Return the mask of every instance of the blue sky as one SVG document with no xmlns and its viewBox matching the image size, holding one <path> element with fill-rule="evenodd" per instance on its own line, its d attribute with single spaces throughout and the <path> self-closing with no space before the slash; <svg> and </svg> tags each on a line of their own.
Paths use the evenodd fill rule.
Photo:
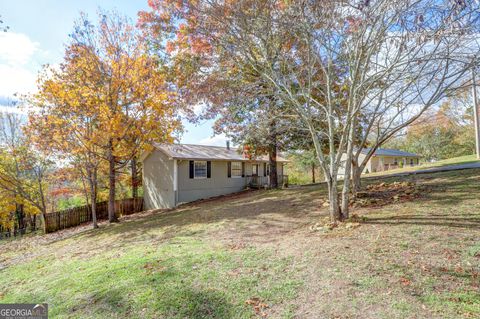
<svg viewBox="0 0 480 319">
<path fill-rule="evenodd" d="M 78 18 L 81 10 L 94 18 L 98 9 L 115 10 L 130 17 L 136 21 L 138 11 L 148 9 L 147 0 L 101 0 L 83 0 L 79 1 L 69 0 L 0 0 L 0 14 L 3 20 L 10 28 L 7 33 L 0 33 L 0 110 L 5 110 L 4 103 L 5 99 L 16 93 L 23 94 L 35 90 L 35 82 L 37 74 L 44 64 L 56 64 L 61 62 L 64 50 L 64 44 L 68 42 L 68 35 L 72 30 L 74 20 Z M 195 143 L 211 145 L 225 145 L 225 139 L 222 135 L 213 137 L 212 122 L 208 121 L 195 125 L 184 122 L 186 130 L 180 142 L 187 143 Z"/>
</svg>

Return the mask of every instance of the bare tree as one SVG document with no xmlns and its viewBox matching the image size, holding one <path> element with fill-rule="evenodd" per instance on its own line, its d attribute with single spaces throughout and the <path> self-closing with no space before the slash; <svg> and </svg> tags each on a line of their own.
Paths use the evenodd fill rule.
<svg viewBox="0 0 480 319">
<path fill-rule="evenodd" d="M 391 136 L 417 119 L 424 111 L 438 102 L 459 85 L 472 66 L 467 59 L 479 49 L 471 44 L 472 31 L 468 27 L 476 22 L 475 8 L 449 1 L 354 1 L 332 2 L 321 4 L 302 1 L 294 2 L 288 9 L 274 10 L 275 6 L 250 15 L 239 13 L 229 38 L 234 39 L 224 47 L 236 47 L 235 51 L 242 53 L 243 60 L 251 64 L 278 89 L 279 95 L 292 106 L 310 132 L 320 164 L 325 174 L 329 190 L 330 212 L 332 220 L 348 218 L 351 162 L 357 158 L 361 148 L 355 143 L 357 130 L 364 124 L 364 138 L 370 137 L 374 132 L 376 148 Z M 343 185 L 341 210 L 338 203 L 337 186 L 337 177 L 340 166 L 344 166 L 345 174 Z M 271 36 L 281 36 L 291 42 L 287 51 L 280 47 L 272 48 Z M 312 118 L 320 118 L 327 124 L 320 130 L 312 123 Z M 329 147 L 325 153 L 324 144 Z"/>
<path fill-rule="evenodd" d="M 349 205 L 351 164 L 358 156 L 359 150 L 372 136 L 376 136 L 376 147 L 391 136 L 409 124 L 458 86 L 473 65 L 465 60 L 479 50 L 470 44 L 474 26 L 478 24 L 477 6 L 464 1 L 436 0 L 381 0 L 313 1 L 243 0 L 232 2 L 211 0 L 207 1 L 185 1 L 173 16 L 186 23 L 189 37 L 182 33 L 183 44 L 200 39 L 203 46 L 210 48 L 208 57 L 212 64 L 235 64 L 239 71 L 252 70 L 271 86 L 276 98 L 290 107 L 300 120 L 304 130 L 308 131 L 328 186 L 331 221 L 349 218 Z M 340 168 L 345 170 L 340 208 L 337 178 Z"/>
<path fill-rule="evenodd" d="M 351 65 L 362 65 L 366 68 L 361 72 L 362 76 L 359 81 L 350 83 L 351 87 L 358 87 L 355 93 L 361 101 L 357 130 L 357 138 L 356 147 L 351 156 L 347 156 L 346 168 L 351 167 L 354 192 L 360 188 L 360 176 L 368 162 L 378 148 L 389 139 L 417 120 L 426 110 L 439 104 L 442 100 L 461 88 L 474 64 L 480 48 L 476 39 L 478 32 L 478 6 L 461 1 L 369 1 L 367 5 L 358 7 L 364 18 L 359 21 L 372 21 L 359 29 L 369 37 L 362 36 L 358 46 L 362 49 L 351 52 Z M 365 156 L 360 156 L 368 144 Z M 397 12 L 389 18 L 391 12 Z"/>
</svg>

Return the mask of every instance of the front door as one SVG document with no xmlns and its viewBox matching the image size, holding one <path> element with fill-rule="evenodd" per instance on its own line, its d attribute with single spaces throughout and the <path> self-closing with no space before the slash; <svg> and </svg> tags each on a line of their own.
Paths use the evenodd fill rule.
<svg viewBox="0 0 480 319">
<path fill-rule="evenodd" d="M 258 164 L 252 164 L 252 176 L 258 176 Z"/>
</svg>

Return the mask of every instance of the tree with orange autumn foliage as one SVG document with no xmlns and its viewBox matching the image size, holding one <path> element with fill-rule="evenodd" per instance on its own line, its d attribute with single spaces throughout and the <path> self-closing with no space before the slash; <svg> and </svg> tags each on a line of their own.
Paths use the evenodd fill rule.
<svg viewBox="0 0 480 319">
<path fill-rule="evenodd" d="M 222 20 L 217 18 L 223 15 L 222 9 L 229 10 L 230 2 L 219 8 L 217 17 L 208 15 L 206 11 L 204 16 L 195 7 L 200 2 L 188 1 L 155 0 L 149 1 L 150 11 L 139 12 L 139 25 L 148 37 L 159 55 L 168 57 L 174 74 L 174 79 L 181 101 L 186 105 L 201 105 L 201 111 L 197 114 L 200 119 L 215 119 L 214 134 L 224 134 L 238 145 L 249 146 L 252 155 L 269 155 L 269 174 L 270 187 L 276 188 L 278 184 L 276 166 L 277 152 L 282 149 L 289 137 L 289 128 L 293 127 L 290 118 L 293 114 L 274 97 L 274 87 L 253 68 L 246 63 L 236 63 L 227 55 L 222 54 L 222 48 L 215 45 L 214 40 L 217 35 L 222 32 Z M 197 28 L 199 19 L 205 19 L 214 26 L 211 32 Z M 277 45 L 283 43 L 285 39 L 276 38 Z"/>
<path fill-rule="evenodd" d="M 70 42 L 66 49 L 64 61 L 59 68 L 49 68 L 39 77 L 39 92 L 32 97 L 31 102 L 37 107 L 30 116 L 30 124 L 37 137 L 37 142 L 44 150 L 53 147 L 73 162 L 80 164 L 85 172 L 90 185 L 92 212 L 96 201 L 97 175 L 102 163 L 108 163 L 109 206 L 108 212 L 110 222 L 116 221 L 114 206 L 117 173 L 143 150 L 149 147 L 155 142 L 173 142 L 172 134 L 181 127 L 174 95 L 165 76 L 166 68 L 159 59 L 149 54 L 146 41 L 128 19 L 113 12 L 99 12 L 97 25 L 92 24 L 86 15 L 82 15 L 75 25 Z"/>
</svg>

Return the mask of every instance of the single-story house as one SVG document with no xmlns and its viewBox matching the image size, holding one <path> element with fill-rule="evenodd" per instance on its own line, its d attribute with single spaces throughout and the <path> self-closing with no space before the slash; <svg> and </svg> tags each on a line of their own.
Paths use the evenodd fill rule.
<svg viewBox="0 0 480 319">
<path fill-rule="evenodd" d="M 417 154 L 401 151 L 400 150 L 384 149 L 379 148 L 375 151 L 373 155 L 367 163 L 363 172 L 364 174 L 368 173 L 384 171 L 399 168 L 399 167 L 414 166 L 418 165 L 420 160 L 421 156 Z M 359 159 L 360 164 L 363 161 L 370 150 L 370 148 L 364 148 L 361 152 Z M 342 167 L 339 171 L 339 176 L 344 176 L 344 170 Z M 341 158 L 346 158 L 345 153 Z"/>
<path fill-rule="evenodd" d="M 152 151 L 142 154 L 144 202 L 147 209 L 172 208 L 179 204 L 241 191 L 253 183 L 260 188 L 269 183 L 269 161 L 267 156 L 251 158 L 246 154 L 229 147 L 225 147 L 182 144 L 167 144 L 165 145 L 156 145 Z M 284 165 L 287 161 L 281 157 L 277 157 L 277 175 L 281 186 L 286 178 L 283 174 Z"/>
</svg>

